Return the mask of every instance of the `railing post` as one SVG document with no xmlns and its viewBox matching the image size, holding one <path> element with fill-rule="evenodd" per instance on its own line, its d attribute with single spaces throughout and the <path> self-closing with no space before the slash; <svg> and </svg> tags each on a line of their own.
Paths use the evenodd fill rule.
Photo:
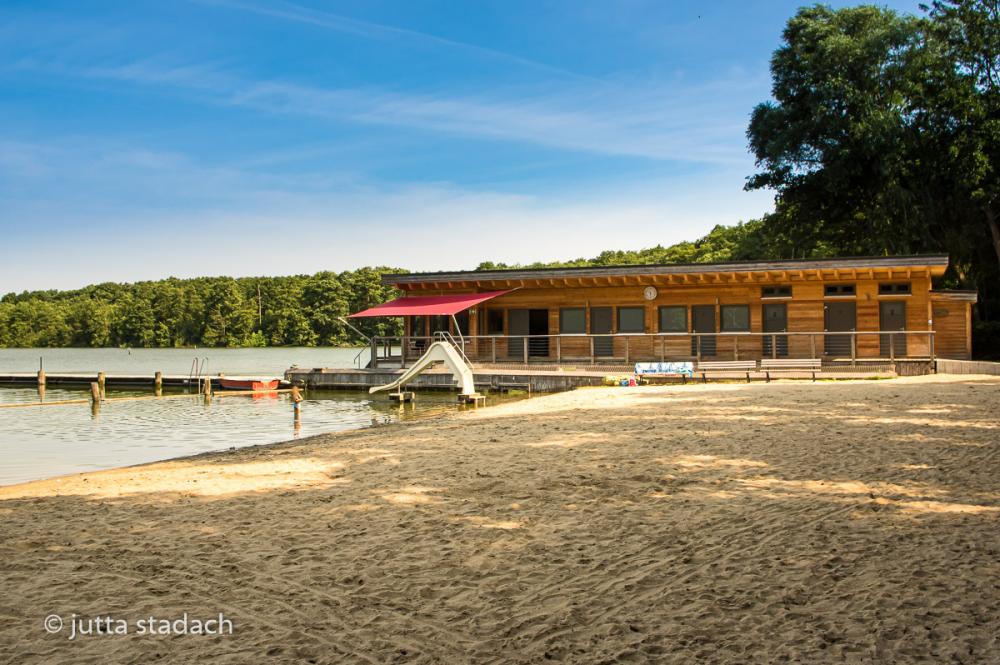
<svg viewBox="0 0 1000 665">
<path fill-rule="evenodd" d="M 933 361 L 935 360 L 935 333 L 932 331 L 928 331 L 930 359 Z"/>
<path fill-rule="evenodd" d="M 660 361 L 661 363 L 665 361 L 665 336 L 659 336 L 660 346 Z"/>
<path fill-rule="evenodd" d="M 895 360 L 895 355 L 896 335 L 894 332 L 890 332 L 888 337 L 889 341 L 890 360 L 894 362 Z"/>
<path fill-rule="evenodd" d="M 529 344 L 529 340 L 528 336 L 522 337 L 523 353 L 523 363 L 527 365 L 528 363 Z"/>
<path fill-rule="evenodd" d="M 556 336 L 556 352 L 557 364 L 561 364 L 561 336 Z"/>
<path fill-rule="evenodd" d="M 734 360 L 739 361 L 739 337 L 737 334 L 734 338 Z"/>
<path fill-rule="evenodd" d="M 377 350 L 377 341 L 374 335 L 371 339 L 371 357 L 370 364 L 372 369 L 376 369 L 378 365 Z"/>
<path fill-rule="evenodd" d="M 850 336 L 851 334 L 851 361 L 852 367 L 856 366 L 857 342 L 857 335 L 856 331 L 851 331 Z"/>
<path fill-rule="evenodd" d="M 497 360 L 497 337 L 493 335 L 492 340 L 492 363 L 496 364 Z"/>
<path fill-rule="evenodd" d="M 816 337 L 815 333 L 809 335 L 810 345 L 811 359 L 816 359 Z"/>
<path fill-rule="evenodd" d="M 629 344 L 629 337 L 625 335 L 624 341 L 625 339 L 625 363 L 628 364 L 629 362 L 630 351 Z"/>
<path fill-rule="evenodd" d="M 771 351 L 772 359 L 777 359 L 777 345 L 776 343 L 777 337 L 774 333 L 771 336 L 771 344 L 772 348 Z"/>
<path fill-rule="evenodd" d="M 695 333 L 696 341 L 696 358 L 699 363 L 701 359 L 701 345 L 702 339 L 700 334 Z"/>
<path fill-rule="evenodd" d="M 590 356 L 590 362 L 592 366 L 596 363 L 595 350 L 595 340 L 593 336 L 589 336 Z"/>
</svg>

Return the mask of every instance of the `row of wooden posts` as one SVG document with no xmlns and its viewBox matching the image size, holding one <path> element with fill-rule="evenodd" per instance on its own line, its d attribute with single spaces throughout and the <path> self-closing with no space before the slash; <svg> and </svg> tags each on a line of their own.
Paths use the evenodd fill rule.
<svg viewBox="0 0 1000 665">
<path fill-rule="evenodd" d="M 106 372 L 98 372 L 96 381 L 90 383 L 90 402 L 95 413 L 99 410 L 101 403 L 106 400 Z M 289 389 L 281 389 L 268 392 L 289 392 L 293 408 L 294 420 L 297 426 L 301 423 L 301 405 L 303 398 L 301 390 L 297 385 Z M 211 401 L 213 396 L 211 378 L 206 376 L 198 379 L 199 383 L 198 392 L 203 396 L 206 403 Z M 76 400 L 62 400 L 54 402 L 48 402 L 5 404 L 4 407 L 16 407 L 50 405 L 58 405 L 87 402 L 86 398 Z M 163 379 L 162 372 L 156 371 L 154 377 L 154 398 L 163 398 Z M 44 395 L 46 384 L 46 376 L 44 370 L 40 369 L 37 374 L 37 384 L 40 395 Z M 219 394 L 225 396 L 248 395 L 260 394 L 252 391 L 229 391 Z M 141 396 L 114 398 L 114 401 L 132 401 L 152 398 Z M 171 397 L 184 397 L 189 396 L 185 394 Z"/>
</svg>

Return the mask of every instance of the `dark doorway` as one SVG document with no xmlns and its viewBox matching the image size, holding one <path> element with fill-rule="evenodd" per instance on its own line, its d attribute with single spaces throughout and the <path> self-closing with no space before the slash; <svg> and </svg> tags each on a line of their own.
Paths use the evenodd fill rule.
<svg viewBox="0 0 1000 665">
<path fill-rule="evenodd" d="M 787 332 L 787 305 L 783 303 L 764 304 L 762 314 L 764 333 L 772 333 Z M 763 352 L 764 357 L 770 358 L 779 357 L 788 357 L 788 339 L 786 335 L 764 336 Z"/>
<path fill-rule="evenodd" d="M 714 333 L 698 336 L 693 336 L 691 342 L 691 353 L 695 356 L 716 356 L 716 338 L 714 334 L 716 330 L 716 309 L 714 305 L 693 305 L 691 309 L 692 329 L 693 333 Z"/>
<path fill-rule="evenodd" d="M 455 335 L 461 334 L 463 336 L 469 336 L 469 322 L 470 318 L 468 309 L 456 314 L 455 318 L 458 328 Z"/>
<path fill-rule="evenodd" d="M 906 330 L 906 303 L 899 301 L 882 301 L 880 305 L 880 331 L 901 331 Z M 880 352 L 882 356 L 905 356 L 907 351 L 906 335 L 880 335 Z"/>
<path fill-rule="evenodd" d="M 529 316 L 529 335 L 530 335 L 528 347 L 529 356 L 534 357 L 547 357 L 549 354 L 549 339 L 547 336 L 549 333 L 549 311 L 546 309 L 533 309 L 528 310 Z"/>
<path fill-rule="evenodd" d="M 422 354 L 428 343 L 425 337 L 426 333 L 426 318 L 421 316 L 412 316 L 411 321 L 410 335 L 414 338 L 410 342 L 412 350 Z"/>
<path fill-rule="evenodd" d="M 613 337 L 610 336 L 613 331 L 613 314 L 612 307 L 594 307 L 590 309 L 590 331 L 592 335 L 608 335 L 604 337 L 595 337 L 593 343 L 594 355 L 598 357 L 609 357 L 613 355 Z"/>
<path fill-rule="evenodd" d="M 852 302 L 827 302 L 824 307 L 825 313 L 824 319 L 826 332 L 850 332 L 856 330 L 856 304 Z M 832 356 L 851 356 L 852 340 L 852 335 L 837 334 L 839 335 L 826 335 L 824 342 L 824 354 Z"/>
<path fill-rule="evenodd" d="M 513 359 L 524 360 L 524 339 L 522 336 L 529 334 L 529 310 L 525 309 L 510 309 L 508 312 L 508 327 L 507 356 Z"/>
</svg>

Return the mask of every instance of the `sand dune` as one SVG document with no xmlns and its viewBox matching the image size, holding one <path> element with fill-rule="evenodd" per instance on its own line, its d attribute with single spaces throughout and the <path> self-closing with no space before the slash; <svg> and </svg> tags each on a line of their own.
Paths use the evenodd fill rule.
<svg viewBox="0 0 1000 665">
<path fill-rule="evenodd" d="M 223 662 L 412 663 L 662 662 L 667 663 L 1000 663 L 1000 380 L 941 376 L 869 382 L 700 385 L 579 390 L 430 421 L 393 425 L 285 444 L 0 488 L 0 661 L 23 663 Z M 186 613 L 195 618 L 223 615 L 234 624 L 232 635 L 138 636 L 134 625 L 141 617 L 176 618 Z M 65 619 L 109 616 L 129 622 L 129 636 L 47 634 L 42 621 L 52 612 Z"/>
</svg>

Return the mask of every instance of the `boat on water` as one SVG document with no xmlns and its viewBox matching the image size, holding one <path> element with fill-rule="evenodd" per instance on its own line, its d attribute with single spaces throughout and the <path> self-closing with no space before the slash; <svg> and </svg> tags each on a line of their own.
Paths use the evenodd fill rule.
<svg viewBox="0 0 1000 665">
<path fill-rule="evenodd" d="M 277 378 L 245 377 L 220 377 L 219 381 L 221 388 L 229 390 L 251 390 L 257 392 L 269 391 L 278 389 L 281 379 Z"/>
</svg>

